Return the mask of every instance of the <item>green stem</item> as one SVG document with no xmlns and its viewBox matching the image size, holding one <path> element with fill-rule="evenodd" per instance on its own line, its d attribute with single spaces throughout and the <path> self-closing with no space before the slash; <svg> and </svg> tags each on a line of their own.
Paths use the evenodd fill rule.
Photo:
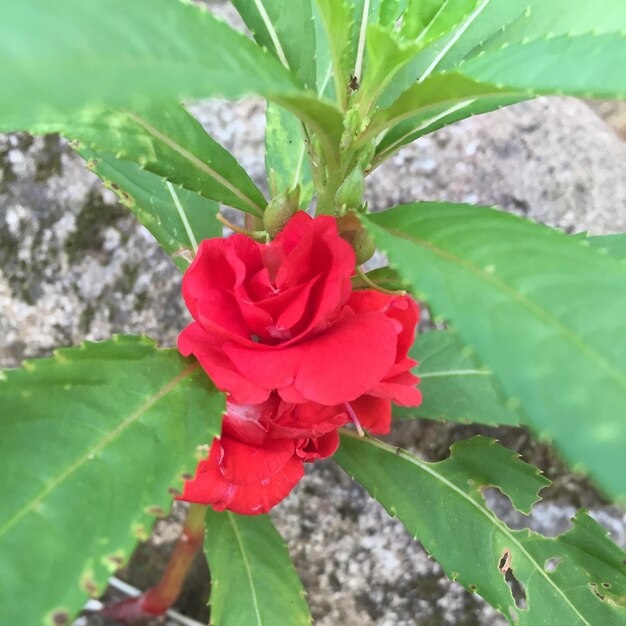
<svg viewBox="0 0 626 626">
<path fill-rule="evenodd" d="M 336 169 L 327 168 L 328 173 L 328 177 L 321 189 L 318 189 L 318 199 L 316 213 L 320 215 L 324 214 L 331 215 L 335 214 L 335 196 L 343 180 L 343 176 L 341 171 Z"/>
</svg>

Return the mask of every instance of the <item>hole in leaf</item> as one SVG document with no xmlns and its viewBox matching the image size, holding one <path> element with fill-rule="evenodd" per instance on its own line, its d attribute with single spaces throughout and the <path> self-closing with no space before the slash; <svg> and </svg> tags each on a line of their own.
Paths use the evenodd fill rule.
<svg viewBox="0 0 626 626">
<path fill-rule="evenodd" d="M 509 568 L 504 575 L 506 582 L 508 583 L 515 601 L 516 607 L 519 609 L 527 609 L 527 602 L 525 588 L 523 584 L 517 579 L 513 573 L 512 569 Z"/>
<path fill-rule="evenodd" d="M 500 558 L 498 566 L 500 571 L 505 574 L 510 568 L 511 562 L 511 551 L 507 548 L 505 548 Z"/>
<path fill-rule="evenodd" d="M 563 560 L 559 557 L 556 557 L 545 560 L 544 568 L 546 572 L 550 573 L 555 571 L 562 561 Z"/>
<path fill-rule="evenodd" d="M 498 565 L 500 571 L 503 575 L 510 588 L 517 608 L 519 609 L 523 609 L 527 608 L 527 603 L 525 587 L 515 576 L 512 569 L 512 554 L 509 548 L 505 548 L 499 560 Z M 518 621 L 518 616 L 512 612 L 511 617 L 514 621 Z"/>
<path fill-rule="evenodd" d="M 593 592 L 601 601 L 605 601 L 606 596 L 599 591 L 598 586 L 596 583 L 591 583 L 590 586 Z"/>
<path fill-rule="evenodd" d="M 603 582 L 602 585 L 602 587 L 606 589 L 610 589 L 611 587 L 610 583 L 606 582 Z"/>
</svg>

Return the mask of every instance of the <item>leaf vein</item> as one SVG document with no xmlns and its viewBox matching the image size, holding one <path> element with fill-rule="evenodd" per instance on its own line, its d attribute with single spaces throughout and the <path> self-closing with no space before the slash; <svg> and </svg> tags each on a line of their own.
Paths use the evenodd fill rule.
<svg viewBox="0 0 626 626">
<path fill-rule="evenodd" d="M 144 413 L 175 388 L 186 378 L 199 368 L 199 364 L 195 363 L 185 369 L 149 398 L 114 429 L 108 433 L 99 441 L 66 469 L 51 481 L 33 498 L 23 507 L 14 514 L 0 529 L 0 537 L 7 532 L 26 515 L 42 502 L 67 479 L 120 435 L 125 430 L 142 417 Z"/>
<path fill-rule="evenodd" d="M 254 583 L 250 566 L 244 546 L 238 529 L 233 517 L 232 513 L 228 512 L 227 515 L 242 555 L 242 557 L 252 595 L 253 605 L 258 626 L 264 626 L 261 617 L 255 584 Z"/>
<path fill-rule="evenodd" d="M 440 474 L 430 465 L 402 449 L 395 448 L 377 439 L 369 437 L 365 441 L 369 444 L 391 453 L 413 464 L 433 477 L 467 501 L 494 524 L 494 533 L 497 528 L 514 544 L 533 566 L 537 574 L 544 578 L 547 582 L 571 609 L 585 626 L 592 626 L 572 603 L 569 599 L 544 570 L 542 564 L 537 562 L 519 541 L 507 526 L 488 509 L 487 509 L 448 479 Z M 357 433 L 341 428 L 342 434 L 355 438 L 360 438 Z"/>
</svg>

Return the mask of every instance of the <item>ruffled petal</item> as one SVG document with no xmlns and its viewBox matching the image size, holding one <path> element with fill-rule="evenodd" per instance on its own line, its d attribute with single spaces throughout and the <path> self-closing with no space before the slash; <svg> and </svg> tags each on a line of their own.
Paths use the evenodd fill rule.
<svg viewBox="0 0 626 626">
<path fill-rule="evenodd" d="M 336 405 L 358 398 L 381 381 L 394 363 L 397 333 L 393 324 L 386 316 L 375 312 L 343 319 L 313 339 L 284 349 L 251 350 L 235 344 L 226 344 L 223 349 L 242 376 L 254 384 L 269 390 L 276 389 L 281 394 L 281 389 L 292 386 L 307 400 L 327 405 Z"/>
<path fill-rule="evenodd" d="M 226 239 L 215 238 L 202 241 L 193 262 L 184 274 L 182 291 L 186 304 L 195 320 L 199 317 L 198 307 L 203 308 L 205 317 L 212 318 L 212 313 L 220 313 L 220 309 L 210 304 L 217 297 L 211 291 L 225 295 L 231 292 L 236 286 L 245 282 L 248 274 L 252 275 L 262 268 L 261 254 L 259 245 L 248 237 L 241 235 L 234 235 Z"/>
<path fill-rule="evenodd" d="M 331 457 L 339 446 L 340 441 L 337 429 L 318 438 L 311 438 L 302 441 L 296 452 L 297 456 L 307 463 L 312 463 L 316 460 Z"/>
<path fill-rule="evenodd" d="M 384 435 L 389 433 L 391 425 L 391 420 L 392 416 L 390 399 L 374 397 L 370 395 L 364 395 L 350 403 L 362 427 L 374 434 Z"/>
<path fill-rule="evenodd" d="M 223 457 L 220 468 L 225 479 L 239 485 L 247 485 L 259 483 L 270 479 L 285 466 L 295 452 L 295 443 L 291 440 L 268 440 L 261 446 L 254 446 L 229 437 L 223 437 L 221 443 L 223 450 Z"/>
<path fill-rule="evenodd" d="M 234 401 L 243 404 L 258 404 L 264 402 L 269 396 L 269 389 L 255 384 L 239 372 L 220 348 L 219 343 L 196 322 L 186 327 L 180 334 L 178 338 L 178 348 L 183 356 L 189 356 L 193 354 L 198 360 L 205 371 L 220 390 L 230 393 Z"/>
<path fill-rule="evenodd" d="M 422 400 L 422 393 L 415 385 L 419 378 L 407 373 L 407 378 L 401 376 L 394 379 L 383 381 L 371 390 L 370 394 L 377 397 L 389 399 L 399 406 L 417 406 L 421 404 Z M 408 377 L 414 382 L 408 383 Z"/>
<path fill-rule="evenodd" d="M 343 407 L 326 406 L 310 403 L 298 404 L 289 406 L 283 413 L 278 415 L 269 425 L 268 438 L 290 438 L 295 439 L 316 438 L 335 430 L 349 421 L 349 417 Z"/>
<path fill-rule="evenodd" d="M 239 448 L 239 442 L 225 437 L 220 440 L 214 440 L 208 460 L 199 462 L 194 479 L 186 482 L 183 494 L 179 499 L 185 501 L 208 505 L 219 511 L 227 509 L 239 514 L 254 515 L 267 512 L 286 497 L 304 473 L 302 461 L 292 452 L 284 463 L 278 461 L 274 458 L 270 462 L 263 458 L 264 452 L 259 452 L 255 458 L 255 464 L 243 463 L 244 469 L 224 474 L 223 466 L 230 463 L 229 456 L 233 456 L 232 461 L 239 463 L 241 458 L 235 460 L 235 456 L 248 448 Z M 261 477 L 253 477 L 256 462 L 263 469 Z M 270 457 L 275 457 L 275 449 L 265 452 Z M 277 470 L 268 475 L 269 468 Z M 238 482 L 242 477 L 246 482 Z"/>
</svg>

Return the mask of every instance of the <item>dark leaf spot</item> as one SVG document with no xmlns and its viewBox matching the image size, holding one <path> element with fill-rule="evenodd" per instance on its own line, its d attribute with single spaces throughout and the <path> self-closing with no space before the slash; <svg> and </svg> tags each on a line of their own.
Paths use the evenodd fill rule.
<svg viewBox="0 0 626 626">
<path fill-rule="evenodd" d="M 151 505 L 151 506 L 146 507 L 145 512 L 150 515 L 154 515 L 158 517 L 165 517 L 165 511 L 160 507 L 155 505 Z"/>
<path fill-rule="evenodd" d="M 124 558 L 119 555 L 111 554 L 113 555 L 107 555 L 105 558 L 116 566 L 121 567 L 124 563 Z"/>
<path fill-rule="evenodd" d="M 56 626 L 64 626 L 69 623 L 69 615 L 66 611 L 62 610 L 58 610 L 53 613 L 52 618 L 53 624 Z"/>
</svg>

